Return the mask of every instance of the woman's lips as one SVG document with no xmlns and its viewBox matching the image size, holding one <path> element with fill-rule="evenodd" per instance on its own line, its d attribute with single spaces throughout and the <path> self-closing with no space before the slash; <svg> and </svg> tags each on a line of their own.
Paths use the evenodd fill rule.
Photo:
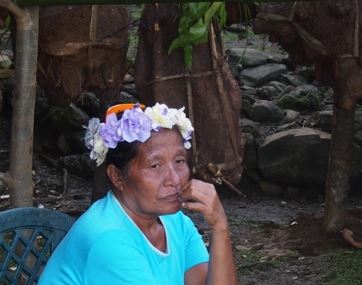
<svg viewBox="0 0 362 285">
<path fill-rule="evenodd" d="M 170 202 L 180 202 L 180 193 L 174 193 L 176 194 L 169 195 L 162 198 L 162 200 L 164 200 Z"/>
</svg>

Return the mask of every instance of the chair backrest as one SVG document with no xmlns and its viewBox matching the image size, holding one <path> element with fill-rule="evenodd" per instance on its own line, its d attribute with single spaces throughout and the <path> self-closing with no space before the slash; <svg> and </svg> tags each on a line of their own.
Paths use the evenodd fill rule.
<svg viewBox="0 0 362 285">
<path fill-rule="evenodd" d="M 0 212 L 0 285 L 14 284 L 18 285 L 22 284 L 29 285 L 37 284 L 38 279 L 40 274 L 51 254 L 74 222 L 73 218 L 63 213 L 47 209 L 31 208 L 16 208 Z"/>
</svg>

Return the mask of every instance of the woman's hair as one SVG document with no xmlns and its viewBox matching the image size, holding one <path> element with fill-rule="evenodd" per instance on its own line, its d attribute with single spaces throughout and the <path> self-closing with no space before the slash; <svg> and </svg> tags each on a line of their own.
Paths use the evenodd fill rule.
<svg viewBox="0 0 362 285">
<path fill-rule="evenodd" d="M 116 148 L 112 149 L 109 149 L 109 150 L 106 156 L 105 163 L 106 167 L 111 164 L 112 164 L 118 168 L 121 172 L 124 177 L 127 176 L 129 162 L 134 158 L 136 157 L 140 143 L 140 142 L 136 141 L 129 143 L 125 141 L 118 143 Z"/>
</svg>

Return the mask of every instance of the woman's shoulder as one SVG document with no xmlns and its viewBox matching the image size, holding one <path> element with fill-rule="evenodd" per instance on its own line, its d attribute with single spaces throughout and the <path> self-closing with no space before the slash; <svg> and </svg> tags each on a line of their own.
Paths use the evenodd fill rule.
<svg viewBox="0 0 362 285">
<path fill-rule="evenodd" d="M 182 229 L 185 229 L 194 228 L 195 226 L 191 218 L 186 215 L 181 211 L 179 211 L 175 213 L 170 215 L 166 215 L 162 216 L 162 221 L 169 225 Z"/>
</svg>

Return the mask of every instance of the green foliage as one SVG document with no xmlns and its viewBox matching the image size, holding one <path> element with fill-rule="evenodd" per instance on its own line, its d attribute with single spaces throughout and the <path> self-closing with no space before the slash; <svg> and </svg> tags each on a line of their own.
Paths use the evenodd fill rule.
<svg viewBox="0 0 362 285">
<path fill-rule="evenodd" d="M 185 56 L 185 65 L 188 70 L 191 70 L 192 60 L 192 50 L 194 46 L 208 41 L 208 34 L 211 22 L 215 18 L 224 27 L 226 20 L 226 11 L 225 2 L 195 2 L 193 3 L 186 3 L 182 5 L 183 15 L 179 22 L 179 36 L 173 40 L 169 49 L 169 53 L 178 48 L 183 48 Z"/>
<path fill-rule="evenodd" d="M 236 265 L 239 276 L 244 276 L 252 272 L 259 271 L 265 271 L 282 266 L 284 263 L 298 255 L 296 253 L 291 251 L 285 255 L 277 256 L 272 256 L 268 257 L 266 254 L 261 251 L 245 250 L 241 250 L 236 253 Z"/>
<path fill-rule="evenodd" d="M 329 262 L 330 266 L 330 271 L 325 279 L 323 284 L 330 285 L 349 285 L 362 284 L 362 272 L 361 268 L 362 260 L 362 250 L 354 250 L 352 251 L 344 251 L 338 252 L 331 257 Z"/>
</svg>

